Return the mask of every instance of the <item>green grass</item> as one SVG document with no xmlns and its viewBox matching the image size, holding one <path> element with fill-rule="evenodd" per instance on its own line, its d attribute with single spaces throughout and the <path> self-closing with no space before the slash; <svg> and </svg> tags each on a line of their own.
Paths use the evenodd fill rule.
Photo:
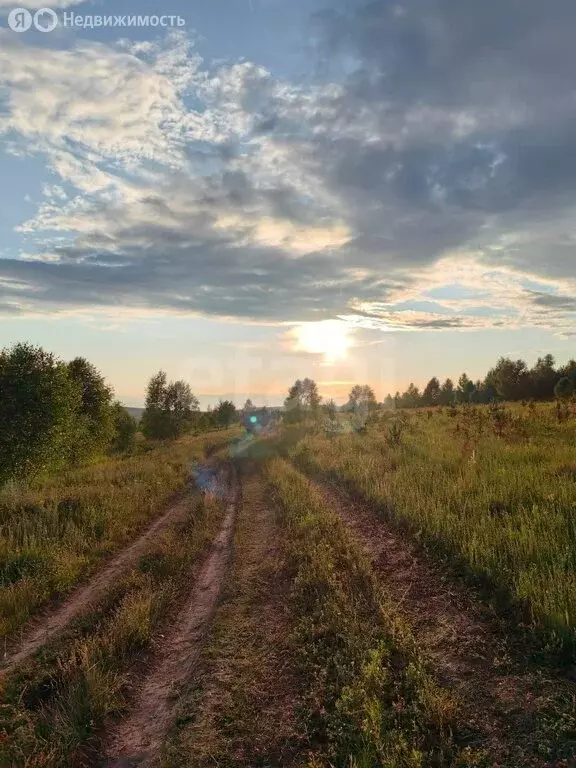
<svg viewBox="0 0 576 768">
<path fill-rule="evenodd" d="M 116 584 L 99 606 L 90 606 L 90 613 L 79 618 L 60 639 L 46 647 L 5 681 L 0 713 L 0 765 L 16 768 L 59 768 L 64 765 L 86 765 L 98 751 L 101 733 L 111 718 L 121 713 L 129 704 L 139 662 L 147 653 L 164 623 L 168 623 L 189 588 L 190 570 L 199 555 L 211 541 L 219 526 L 224 508 L 223 502 L 205 501 L 198 498 L 191 500 L 187 518 L 166 531 L 140 560 L 138 567 Z"/>
<path fill-rule="evenodd" d="M 9 484 L 0 489 L 0 638 L 19 628 L 45 601 L 68 591 L 84 576 L 93 570 L 103 558 L 126 545 L 151 518 L 158 514 L 174 495 L 183 488 L 190 474 L 190 462 L 204 457 L 207 451 L 224 444 L 229 440 L 231 432 L 218 432 L 163 445 L 127 458 L 114 458 L 65 472 L 30 484 Z"/>
<path fill-rule="evenodd" d="M 337 515 L 326 508 L 321 497 L 307 479 L 287 462 L 277 458 L 269 464 L 267 475 L 272 497 L 281 511 L 293 582 L 291 605 L 295 620 L 301 670 L 308 687 L 305 716 L 313 753 L 307 765 L 361 768 L 383 765 L 411 768 L 428 765 L 481 765 L 479 756 L 458 755 L 451 737 L 456 711 L 455 701 L 437 686 L 417 654 L 413 640 L 387 604 L 369 564 Z"/>
<path fill-rule="evenodd" d="M 533 629 L 543 630 L 550 648 L 574 651 L 576 623 L 576 418 L 558 424 L 552 404 L 534 408 L 518 406 L 505 411 L 502 425 L 487 408 L 462 408 L 455 413 L 437 411 L 391 414 L 363 433 L 330 437 L 320 434 L 308 435 L 294 448 L 294 458 L 304 469 L 333 476 L 373 503 L 383 516 L 412 533 L 419 541 L 481 579 L 511 606 L 521 607 L 520 613 Z M 400 436 L 391 424 L 400 424 Z"/>
</svg>

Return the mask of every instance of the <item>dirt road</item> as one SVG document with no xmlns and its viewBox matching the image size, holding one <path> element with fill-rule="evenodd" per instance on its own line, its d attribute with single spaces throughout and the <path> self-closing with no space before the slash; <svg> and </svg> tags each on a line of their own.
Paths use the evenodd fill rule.
<svg viewBox="0 0 576 768">
<path fill-rule="evenodd" d="M 157 648 L 153 665 L 145 676 L 139 689 L 137 700 L 129 715 L 110 736 L 105 752 L 107 756 L 106 766 L 151 766 L 158 759 L 166 734 L 174 719 L 174 697 L 179 686 L 189 678 L 214 613 L 230 557 L 237 509 L 240 502 L 239 486 L 233 479 L 229 484 L 229 495 L 224 519 L 220 530 L 194 583 L 187 603 L 183 608 L 179 618 L 162 644 Z"/>
</svg>

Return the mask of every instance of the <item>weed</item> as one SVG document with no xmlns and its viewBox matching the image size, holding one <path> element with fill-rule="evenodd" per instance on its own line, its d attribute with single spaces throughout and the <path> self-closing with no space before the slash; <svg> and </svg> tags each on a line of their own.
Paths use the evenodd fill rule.
<svg viewBox="0 0 576 768">
<path fill-rule="evenodd" d="M 309 684 L 307 720 L 312 743 L 317 742 L 317 761 L 323 756 L 332 764 L 344 766 L 402 765 L 409 767 L 424 766 L 442 754 L 446 760 L 453 750 L 450 729 L 454 714 L 454 704 L 433 682 L 413 651 L 413 646 L 386 607 L 370 566 L 357 546 L 351 541 L 342 520 L 325 507 L 321 498 L 301 474 L 280 459 L 270 464 L 268 477 L 273 496 L 282 513 L 293 571 L 293 610 L 297 618 L 296 637 L 303 673 Z"/>
<path fill-rule="evenodd" d="M 399 445 L 389 440 L 387 433 L 374 433 L 359 447 L 353 435 L 341 435 L 329 441 L 317 436 L 304 437 L 293 451 L 297 461 L 303 468 L 335 477 L 371 501 L 386 515 L 441 555 L 467 567 L 467 571 L 498 590 L 498 600 L 506 598 L 508 605 L 528 605 L 530 626 L 547 634 L 546 644 L 571 654 L 576 645 L 576 530 L 572 514 L 576 506 L 576 485 L 573 472 L 576 425 L 573 419 L 559 423 L 551 415 L 549 405 L 538 406 L 536 416 L 522 419 L 523 437 L 516 426 L 520 406 L 494 405 L 460 410 L 460 440 L 454 440 L 454 424 L 450 416 L 419 420 L 418 433 L 406 430 Z M 479 433 L 480 418 L 493 428 Z"/>
<path fill-rule="evenodd" d="M 30 485 L 11 483 L 0 491 L 0 638 L 16 630 L 47 600 L 68 591 L 104 557 L 128 543 L 143 525 L 167 503 L 174 494 L 184 488 L 189 477 L 191 460 L 204 457 L 206 452 L 226 443 L 230 433 L 221 432 L 194 438 L 186 438 L 128 458 L 115 458 L 65 472 Z"/>
</svg>

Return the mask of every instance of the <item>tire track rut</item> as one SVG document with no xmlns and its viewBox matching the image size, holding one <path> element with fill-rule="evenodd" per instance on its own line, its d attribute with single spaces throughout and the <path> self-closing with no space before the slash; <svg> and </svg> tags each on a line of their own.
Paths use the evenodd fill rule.
<svg viewBox="0 0 576 768">
<path fill-rule="evenodd" d="M 266 482 L 257 463 L 249 460 L 239 460 L 242 482 L 242 508 L 236 524 L 233 562 L 225 580 L 222 599 L 193 677 L 187 685 L 188 697 L 184 696 L 178 715 L 183 721 L 169 745 L 162 765 L 174 767 L 184 765 L 205 768 L 216 765 L 261 766 L 282 766 L 286 768 L 302 764 L 302 754 L 307 743 L 303 725 L 298 716 L 304 682 L 299 675 L 296 657 L 297 650 L 293 638 L 293 617 L 289 608 L 292 585 L 288 575 L 287 556 L 275 509 L 267 498 Z"/>
<path fill-rule="evenodd" d="M 155 538 L 169 526 L 184 520 L 189 507 L 191 491 L 187 491 L 184 496 L 168 507 L 166 511 L 152 522 L 142 534 L 117 554 L 105 565 L 83 586 L 79 586 L 58 606 L 33 618 L 21 632 L 21 638 L 8 647 L 0 665 L 0 679 L 11 672 L 18 665 L 24 662 L 41 647 L 58 636 L 71 622 L 75 618 L 104 596 L 114 581 L 127 572 L 150 547 Z"/>
<path fill-rule="evenodd" d="M 547 677 L 542 671 L 536 672 L 511 662 L 504 639 L 496 634 L 481 607 L 474 604 L 469 595 L 418 552 L 405 536 L 377 517 L 369 505 L 356 500 L 334 483 L 316 478 L 310 479 L 328 506 L 339 515 L 370 558 L 396 611 L 408 621 L 420 652 L 431 661 L 439 682 L 457 692 L 462 709 L 463 721 L 469 729 L 466 740 L 473 748 L 487 750 L 497 765 L 510 765 L 516 767 L 565 765 L 565 762 L 547 762 L 539 753 L 539 715 L 561 693 L 575 696 L 576 687 L 568 682 Z"/>
<path fill-rule="evenodd" d="M 159 759 L 166 735 L 173 722 L 176 703 L 177 690 L 192 674 L 193 666 L 199 655 L 203 641 L 216 609 L 223 581 L 230 559 L 237 512 L 241 499 L 241 489 L 235 471 L 232 467 L 228 491 L 228 502 L 222 526 L 216 537 L 192 587 L 188 603 L 183 608 L 179 618 L 158 650 L 149 673 L 143 680 L 133 709 L 111 734 L 104 751 L 106 756 L 104 764 L 108 768 L 127 768 L 132 765 L 141 768 L 152 765 Z"/>
</svg>

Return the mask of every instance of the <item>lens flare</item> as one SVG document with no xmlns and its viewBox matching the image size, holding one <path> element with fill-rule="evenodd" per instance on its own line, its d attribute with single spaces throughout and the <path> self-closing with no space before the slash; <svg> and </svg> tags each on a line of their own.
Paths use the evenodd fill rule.
<svg viewBox="0 0 576 768">
<path fill-rule="evenodd" d="M 339 320 L 326 320 L 324 321 L 303 323 L 294 328 L 295 350 L 309 353 L 322 355 L 326 363 L 332 363 L 346 358 L 348 350 L 351 345 L 349 324 Z"/>
</svg>

